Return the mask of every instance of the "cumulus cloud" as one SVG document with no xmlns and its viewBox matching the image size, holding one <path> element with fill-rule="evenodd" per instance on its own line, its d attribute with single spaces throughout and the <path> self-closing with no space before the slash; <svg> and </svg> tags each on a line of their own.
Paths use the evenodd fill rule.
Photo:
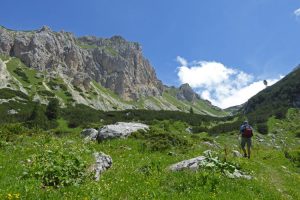
<svg viewBox="0 0 300 200">
<path fill-rule="evenodd" d="M 236 105 L 239 105 L 245 102 L 250 98 L 265 88 L 263 80 L 255 80 L 252 75 L 237 69 L 227 67 L 221 63 L 213 61 L 212 62 L 202 61 L 189 63 L 186 59 L 178 56 L 177 59 L 180 65 L 178 68 L 178 76 L 181 83 L 187 83 L 199 93 L 203 99 L 206 99 L 210 101 L 214 104 L 222 108 L 225 108 Z M 268 85 L 272 85 L 280 79 L 272 79 L 268 80 Z"/>
<path fill-rule="evenodd" d="M 298 8 L 298 9 L 294 11 L 294 13 L 298 18 L 300 15 L 300 8 Z"/>
</svg>

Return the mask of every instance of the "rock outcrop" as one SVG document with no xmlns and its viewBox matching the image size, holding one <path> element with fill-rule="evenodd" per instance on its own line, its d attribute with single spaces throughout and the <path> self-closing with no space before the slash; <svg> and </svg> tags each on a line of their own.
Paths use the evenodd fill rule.
<svg viewBox="0 0 300 200">
<path fill-rule="evenodd" d="M 193 91 L 193 90 L 188 83 L 185 83 L 180 86 L 176 95 L 179 100 L 186 100 L 190 102 L 193 102 L 200 99 L 199 95 Z"/>
<path fill-rule="evenodd" d="M 89 129 L 84 129 L 81 133 L 81 138 L 82 136 L 85 140 L 89 141 L 92 140 L 96 140 L 98 135 L 98 131 L 97 130 L 92 128 L 87 128 Z"/>
<path fill-rule="evenodd" d="M 204 152 L 203 151 L 204 156 L 199 156 L 191 159 L 185 160 L 169 166 L 169 170 L 172 171 L 190 170 L 195 171 L 203 169 L 218 171 L 222 172 L 224 175 L 230 178 L 242 178 L 249 179 L 253 178 L 240 170 L 235 166 L 226 162 L 224 162 L 220 161 L 218 157 L 213 157 L 213 154 L 216 154 L 210 150 L 208 150 Z"/>
<path fill-rule="evenodd" d="M 56 32 L 45 26 L 39 30 L 31 31 L 13 31 L 0 26 L 0 54 L 2 54 L 18 58 L 28 66 L 43 71 L 47 71 L 62 76 L 75 86 L 87 89 L 90 87 L 90 81 L 94 80 L 105 87 L 110 89 L 125 99 L 138 99 L 145 96 L 160 96 L 163 90 L 163 85 L 157 78 L 154 70 L 147 59 L 143 57 L 141 46 L 137 43 L 133 42 L 128 42 L 119 36 L 115 36 L 109 39 L 105 39 L 93 37 L 85 37 L 77 38 L 71 33 L 62 31 Z"/>
<path fill-rule="evenodd" d="M 131 133 L 142 129 L 142 130 L 146 130 L 149 128 L 148 125 L 147 125 L 140 123 L 133 123 L 117 122 L 116 124 L 108 125 L 105 126 L 100 129 L 99 128 L 98 139 L 101 141 L 107 139 L 119 138 L 123 138 L 128 137 Z"/>
<path fill-rule="evenodd" d="M 110 156 L 105 154 L 101 152 L 97 152 L 93 154 L 95 155 L 94 156 L 96 161 L 94 165 L 92 170 L 95 172 L 95 180 L 98 181 L 99 181 L 102 173 L 111 167 L 113 162 L 111 157 Z"/>
<path fill-rule="evenodd" d="M 189 169 L 195 171 L 199 169 L 199 166 L 201 166 L 201 164 L 205 161 L 206 157 L 202 156 L 201 156 L 187 160 L 182 161 L 178 163 L 172 165 L 168 168 L 172 171 L 180 171 L 184 169 Z"/>
</svg>

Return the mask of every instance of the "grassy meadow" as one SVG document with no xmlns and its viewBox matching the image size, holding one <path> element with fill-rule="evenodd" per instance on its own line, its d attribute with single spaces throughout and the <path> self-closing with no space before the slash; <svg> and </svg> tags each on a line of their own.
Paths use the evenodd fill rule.
<svg viewBox="0 0 300 200">
<path fill-rule="evenodd" d="M 67 120 L 61 118 L 57 120 L 58 127 L 47 131 L 36 128 L 27 128 L 19 123 L 1 125 L 0 160 L 0 199 L 300 199 L 299 185 L 300 181 L 299 168 L 299 119 L 300 115 L 299 110 L 291 109 L 284 120 L 279 120 L 273 117 L 269 119 L 268 123 L 270 135 L 262 135 L 256 132 L 253 141 L 253 150 L 251 159 L 234 157 L 231 150 L 239 150 L 237 131 L 223 132 L 212 134 L 205 132 L 188 133 L 185 129 L 191 126 L 186 122 L 175 120 L 155 120 L 149 123 L 151 128 L 148 133 L 139 132 L 133 133 L 128 139 L 115 139 L 102 142 L 86 142 L 79 136 L 83 127 L 69 128 Z M 177 162 L 199 156 L 207 149 L 215 151 L 220 160 L 231 163 L 252 176 L 252 180 L 240 179 L 230 179 L 218 170 L 201 169 L 195 172 L 191 171 L 170 172 L 167 167 Z M 101 151 L 111 156 L 113 160 L 113 166 L 102 175 L 99 182 L 93 181 L 93 175 L 88 170 L 94 161 L 93 152 Z M 233 123 L 232 119 L 227 123 Z M 101 126 L 99 123 L 93 126 Z"/>
</svg>

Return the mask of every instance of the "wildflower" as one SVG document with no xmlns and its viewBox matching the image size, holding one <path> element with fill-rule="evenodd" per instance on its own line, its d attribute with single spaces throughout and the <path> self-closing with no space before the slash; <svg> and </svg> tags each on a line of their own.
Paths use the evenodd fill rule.
<svg viewBox="0 0 300 200">
<path fill-rule="evenodd" d="M 8 195 L 7 193 L 7 198 L 8 200 L 12 200 L 13 199 L 13 195 L 9 193 Z"/>
<path fill-rule="evenodd" d="M 16 197 L 14 198 L 19 199 L 20 197 L 20 193 L 17 193 L 13 195 Z"/>
</svg>

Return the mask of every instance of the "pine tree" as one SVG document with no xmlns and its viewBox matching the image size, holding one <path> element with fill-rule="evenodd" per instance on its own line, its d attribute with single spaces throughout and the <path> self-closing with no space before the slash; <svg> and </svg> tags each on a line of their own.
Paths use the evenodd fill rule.
<svg viewBox="0 0 300 200">
<path fill-rule="evenodd" d="M 46 113 L 45 113 L 47 117 L 49 120 L 53 120 L 58 118 L 59 105 L 59 101 L 55 98 L 51 98 L 49 102 L 46 109 Z"/>
<path fill-rule="evenodd" d="M 189 114 L 194 114 L 193 108 L 191 106 L 189 112 L 191 113 Z"/>
</svg>

